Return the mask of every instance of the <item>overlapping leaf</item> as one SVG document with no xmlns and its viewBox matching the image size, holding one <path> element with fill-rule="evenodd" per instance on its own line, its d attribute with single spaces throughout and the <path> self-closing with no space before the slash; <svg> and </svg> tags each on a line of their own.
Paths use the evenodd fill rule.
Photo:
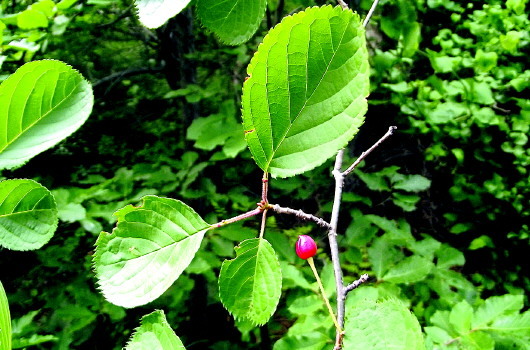
<svg viewBox="0 0 530 350">
<path fill-rule="evenodd" d="M 166 319 L 164 312 L 160 310 L 158 310 L 142 317 L 140 326 L 135 331 L 125 349 L 126 350 L 186 350 L 179 338 L 171 328 Z"/>
<path fill-rule="evenodd" d="M 130 205 L 116 212 L 118 224 L 111 234 L 102 231 L 96 243 L 95 269 L 102 292 L 107 300 L 117 305 L 125 307 L 133 307 L 145 304 L 155 299 L 168 289 L 190 263 L 199 247 L 205 232 L 211 227 L 200 218 L 198 214 L 182 202 L 172 199 L 153 196 L 145 196 L 141 206 L 137 207 Z"/>
<path fill-rule="evenodd" d="M 247 41 L 257 30 L 263 18 L 267 4 L 267 0 L 199 0 L 197 3 L 197 15 L 205 26 L 216 34 L 222 41 L 232 45 L 237 45 Z"/>
<path fill-rule="evenodd" d="M 9 249 L 16 250 L 30 250 L 40 248 L 50 240 L 56 230 L 58 223 L 58 214 L 55 201 L 51 193 L 44 187 L 33 180 L 23 179 L 0 181 L 0 245 Z"/>
<path fill-rule="evenodd" d="M 418 350 L 425 349 L 421 328 L 417 319 L 402 302 L 392 299 L 377 302 L 369 300 L 358 303 L 352 308 L 346 310 L 344 349 L 353 350 L 361 349 L 382 350 L 392 349 L 397 350 L 409 350 L 413 349 Z"/>
<path fill-rule="evenodd" d="M 243 90 L 243 122 L 247 142 L 254 158 L 259 167 L 275 176 L 288 177 L 313 169 L 334 155 L 354 137 L 363 121 L 367 106 L 366 98 L 369 92 L 369 68 L 364 29 L 357 14 L 339 7 L 324 6 L 311 8 L 283 19 L 281 23 L 269 32 L 248 66 L 248 77 Z"/>
<path fill-rule="evenodd" d="M 261 238 L 256 238 L 243 241 L 236 249 L 237 258 L 223 262 L 219 278 L 219 288 L 220 298 L 224 306 L 237 319 L 245 319 L 257 325 L 261 325 L 267 322 L 274 312 L 277 306 L 281 293 L 281 272 L 278 258 L 269 242 Z"/>
<path fill-rule="evenodd" d="M 63 62 L 50 60 L 32 62 L 25 64 L 0 85 L 0 169 L 11 168 L 22 165 L 31 158 L 55 145 L 78 129 L 87 119 L 92 109 L 93 103 L 93 95 L 91 86 L 79 73 Z"/>
<path fill-rule="evenodd" d="M 171 18 L 175 16 L 183 10 L 191 0 L 135 0 L 135 4 L 137 9 L 140 22 L 145 26 L 149 28 L 157 28 L 161 26 Z"/>
</svg>

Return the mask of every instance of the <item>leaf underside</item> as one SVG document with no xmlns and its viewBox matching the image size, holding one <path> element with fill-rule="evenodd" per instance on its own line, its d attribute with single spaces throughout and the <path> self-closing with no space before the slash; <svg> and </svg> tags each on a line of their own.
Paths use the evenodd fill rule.
<svg viewBox="0 0 530 350">
<path fill-rule="evenodd" d="M 182 272 L 190 263 L 199 248 L 205 232 L 210 228 L 193 210 L 182 202 L 172 199 L 153 196 L 147 196 L 142 198 L 143 204 L 138 207 L 128 206 L 114 213 L 118 218 L 117 227 L 110 233 L 102 232 L 97 240 L 94 262 L 99 285 L 105 298 L 116 305 L 127 307 L 134 307 L 143 305 L 156 299 L 172 285 Z"/>
<path fill-rule="evenodd" d="M 199 0 L 197 3 L 197 14 L 203 24 L 217 35 L 221 41 L 231 45 L 238 45 L 249 40 L 256 31 L 261 23 L 264 15 L 267 4 L 267 0 Z"/>
<path fill-rule="evenodd" d="M 145 26 L 152 29 L 160 27 L 170 19 L 182 11 L 188 4 L 191 0 L 135 0 L 135 4 L 137 9 L 140 22 Z"/>
<path fill-rule="evenodd" d="M 281 294 L 281 271 L 277 256 L 269 242 L 261 238 L 256 238 L 243 241 L 236 249 L 237 258 L 223 262 L 219 278 L 219 288 L 220 298 L 225 308 L 237 319 L 247 320 L 256 325 L 262 325 L 266 323 L 275 311 Z"/>
<path fill-rule="evenodd" d="M 185 350 L 185 348 L 177 335 L 173 331 L 168 323 L 164 313 L 162 310 L 157 310 L 142 317 L 140 326 L 136 329 L 124 350 Z"/>
<path fill-rule="evenodd" d="M 243 122 L 247 144 L 258 166 L 273 176 L 282 177 L 294 176 L 314 168 L 333 156 L 352 139 L 363 122 L 367 106 L 366 98 L 369 93 L 369 68 L 364 29 L 357 14 L 339 7 L 324 6 L 311 8 L 283 19 L 281 23 L 269 32 L 248 66 L 248 77 L 243 88 Z"/>
<path fill-rule="evenodd" d="M 29 62 L 20 68 L 0 85 L 0 169 L 8 169 L 20 166 L 36 155 L 52 147 L 78 129 L 87 119 L 92 109 L 93 103 L 93 94 L 91 86 L 79 73 L 63 62 L 51 60 Z"/>
<path fill-rule="evenodd" d="M 39 249 L 51 239 L 58 225 L 58 214 L 55 201 L 53 195 L 44 187 L 35 181 L 27 179 L 16 179 L 0 182 L 0 246 L 13 250 L 23 251 L 28 250 Z"/>
</svg>

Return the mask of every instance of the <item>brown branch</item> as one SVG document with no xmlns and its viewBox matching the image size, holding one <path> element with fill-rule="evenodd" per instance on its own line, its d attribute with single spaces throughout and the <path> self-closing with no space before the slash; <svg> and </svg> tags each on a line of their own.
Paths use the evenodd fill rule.
<svg viewBox="0 0 530 350">
<path fill-rule="evenodd" d="M 301 210 L 296 210 L 289 208 L 282 207 L 276 204 L 274 205 L 270 205 L 268 208 L 279 214 L 287 214 L 294 215 L 299 218 L 305 220 L 314 222 L 318 225 L 329 230 L 331 229 L 331 225 L 324 220 L 311 214 L 306 213 Z"/>
</svg>

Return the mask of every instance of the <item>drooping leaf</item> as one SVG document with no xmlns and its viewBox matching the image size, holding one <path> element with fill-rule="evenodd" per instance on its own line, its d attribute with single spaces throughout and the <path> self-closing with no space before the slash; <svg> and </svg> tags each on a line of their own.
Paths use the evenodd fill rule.
<svg viewBox="0 0 530 350">
<path fill-rule="evenodd" d="M 527 311 L 521 314 L 513 314 L 496 318 L 488 328 L 488 330 L 494 330 L 500 332 L 508 332 L 523 336 L 530 337 L 530 311 Z"/>
<path fill-rule="evenodd" d="M 191 0 L 135 0 L 135 4 L 137 9 L 140 22 L 145 26 L 149 28 L 157 28 L 161 26 L 171 18 L 175 16 L 183 10 Z"/>
<path fill-rule="evenodd" d="M 237 45 L 247 41 L 257 30 L 263 18 L 267 4 L 267 0 L 199 0 L 197 3 L 197 14 L 203 24 L 212 31 L 224 42 L 231 45 Z"/>
<path fill-rule="evenodd" d="M 16 250 L 28 250 L 39 249 L 51 239 L 58 225 L 58 214 L 55 201 L 53 195 L 44 187 L 35 181 L 27 179 L 17 179 L 0 182 L 0 245 L 9 249 Z"/>
<path fill-rule="evenodd" d="M 10 315 L 9 306 L 6 293 L 0 280 L 0 349 L 4 349 L 11 350 L 11 322 Z"/>
<path fill-rule="evenodd" d="M 289 177 L 313 169 L 334 155 L 354 137 L 363 121 L 367 106 L 366 98 L 369 92 L 369 68 L 364 29 L 357 14 L 339 7 L 324 6 L 311 8 L 283 19 L 281 23 L 269 32 L 248 66 L 248 78 L 243 87 L 243 122 L 247 143 L 258 166 L 274 176 Z"/>
<path fill-rule="evenodd" d="M 386 281 L 396 283 L 411 283 L 419 281 L 425 278 L 431 271 L 434 267 L 434 264 L 429 260 L 418 255 L 414 255 L 404 259 L 388 270 L 386 274 L 381 278 Z"/>
<path fill-rule="evenodd" d="M 402 302 L 394 299 L 391 299 L 378 302 L 367 300 L 347 309 L 346 315 L 344 345 L 344 349 L 353 350 L 361 349 L 380 350 L 385 350 L 389 349 L 398 350 L 408 350 L 413 349 L 418 350 L 425 349 L 421 328 L 417 319 Z"/>
<path fill-rule="evenodd" d="M 198 249 L 205 233 L 211 226 L 203 221 L 195 211 L 180 201 L 167 198 L 162 198 L 150 195 L 142 198 L 143 203 L 138 208 L 130 205 L 121 209 L 114 214 L 119 219 L 116 227 L 111 234 L 102 231 L 96 243 L 96 251 L 94 261 L 99 284 L 103 294 L 107 300 L 117 305 L 125 307 L 133 307 L 145 304 L 155 299 L 168 289 L 190 263 Z"/>
<path fill-rule="evenodd" d="M 181 341 L 171 328 L 166 319 L 164 312 L 162 310 L 158 310 L 142 317 L 140 326 L 136 329 L 124 350 L 185 350 L 185 348 Z"/>
<path fill-rule="evenodd" d="M 267 322 L 275 310 L 281 294 L 281 283 L 282 279 L 279 261 L 270 243 L 264 239 L 254 238 L 242 242 L 236 249 L 237 258 L 224 261 L 219 275 L 219 288 L 220 298 L 225 308 L 237 319 L 246 319 L 257 325 L 261 325 Z"/>
<path fill-rule="evenodd" d="M 51 60 L 29 62 L 20 68 L 0 85 L 0 169 L 7 169 L 19 166 L 38 154 L 52 147 L 78 129 L 87 119 L 92 109 L 93 103 L 93 95 L 91 86 L 79 73 L 63 62 Z"/>
</svg>

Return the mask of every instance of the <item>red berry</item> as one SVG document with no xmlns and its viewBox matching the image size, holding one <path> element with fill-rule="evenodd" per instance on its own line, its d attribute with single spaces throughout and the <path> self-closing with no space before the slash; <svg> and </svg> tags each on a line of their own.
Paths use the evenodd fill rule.
<svg viewBox="0 0 530 350">
<path fill-rule="evenodd" d="M 300 235 L 296 244 L 296 253 L 300 258 L 305 260 L 315 255 L 317 251 L 317 246 L 315 242 L 310 236 L 304 235 Z"/>
</svg>

